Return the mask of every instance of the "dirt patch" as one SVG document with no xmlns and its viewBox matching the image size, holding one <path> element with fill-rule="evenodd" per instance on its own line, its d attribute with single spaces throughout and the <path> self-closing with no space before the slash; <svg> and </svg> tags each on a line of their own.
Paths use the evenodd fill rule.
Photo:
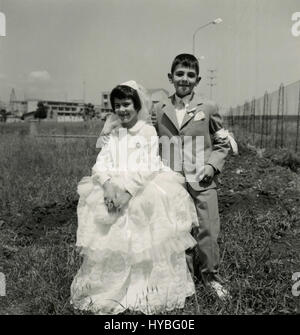
<svg viewBox="0 0 300 335">
<path fill-rule="evenodd" d="M 276 228 L 272 235 L 271 254 L 272 258 L 281 262 L 291 262 L 295 264 L 294 268 L 300 270 L 300 174 L 291 170 L 288 166 L 283 166 L 282 161 L 278 157 L 273 160 L 266 158 L 260 158 L 253 151 L 243 148 L 242 154 L 236 157 L 230 157 L 226 163 L 225 170 L 220 179 L 219 196 L 219 202 L 220 212 L 223 217 L 229 217 L 235 213 L 239 212 L 243 215 L 250 215 L 258 225 L 262 224 L 270 220 L 276 221 Z"/>
<path fill-rule="evenodd" d="M 16 227 L 15 229 L 18 235 L 20 245 L 29 245 L 33 243 L 48 243 L 55 244 L 61 242 L 61 236 L 59 236 L 60 231 L 67 232 L 66 226 L 68 226 L 73 233 L 76 229 L 77 215 L 76 211 L 78 200 L 68 199 L 65 203 L 56 203 L 56 202 L 42 206 L 39 206 L 32 209 L 32 212 L 25 215 L 17 220 Z M 68 236 L 68 242 L 74 241 L 74 234 Z"/>
</svg>

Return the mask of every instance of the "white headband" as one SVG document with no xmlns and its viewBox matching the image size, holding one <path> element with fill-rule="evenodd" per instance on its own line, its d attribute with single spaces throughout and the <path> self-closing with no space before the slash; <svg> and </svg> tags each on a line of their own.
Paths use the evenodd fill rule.
<svg viewBox="0 0 300 335">
<path fill-rule="evenodd" d="M 151 118 L 150 112 L 152 107 L 152 102 L 148 93 L 146 89 L 142 86 L 136 82 L 132 80 L 123 83 L 119 85 L 123 86 L 127 86 L 132 88 L 137 91 L 141 104 L 141 109 L 138 114 L 138 118 L 139 120 L 143 120 L 147 122 L 149 122 Z"/>
</svg>

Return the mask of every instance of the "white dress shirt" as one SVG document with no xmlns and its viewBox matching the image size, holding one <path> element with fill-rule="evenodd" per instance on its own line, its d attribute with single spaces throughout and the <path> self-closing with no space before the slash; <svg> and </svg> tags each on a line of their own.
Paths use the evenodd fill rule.
<svg viewBox="0 0 300 335">
<path fill-rule="evenodd" d="M 178 123 L 179 127 L 181 127 L 182 122 L 186 113 L 187 109 L 191 99 L 191 94 L 188 95 L 182 98 L 178 97 L 175 93 L 175 110 Z"/>
</svg>

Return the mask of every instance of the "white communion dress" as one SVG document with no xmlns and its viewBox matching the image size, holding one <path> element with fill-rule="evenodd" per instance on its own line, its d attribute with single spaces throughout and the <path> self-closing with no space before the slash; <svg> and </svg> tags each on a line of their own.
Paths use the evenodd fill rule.
<svg viewBox="0 0 300 335">
<path fill-rule="evenodd" d="M 186 297 L 193 295 L 195 291 L 194 284 L 186 263 L 185 250 L 194 246 L 196 242 L 190 233 L 192 226 L 197 224 L 197 217 L 193 201 L 184 186 L 186 181 L 182 175 L 164 167 L 158 155 L 158 143 L 155 128 L 140 119 L 127 133 L 124 127 L 111 133 L 108 142 L 102 149 L 92 170 L 92 176 L 83 178 L 78 185 L 79 201 L 77 209 L 78 219 L 77 242 L 83 256 L 83 262 L 71 285 L 71 302 L 76 309 L 89 310 L 96 314 L 119 314 L 127 309 L 148 314 L 155 314 L 184 307 Z M 127 206 L 120 212 L 109 213 L 105 204 L 102 185 L 109 178 L 120 187 L 129 191 L 132 197 Z M 127 170 L 123 163 L 127 159 Z M 157 163 L 153 169 L 153 161 Z"/>
</svg>

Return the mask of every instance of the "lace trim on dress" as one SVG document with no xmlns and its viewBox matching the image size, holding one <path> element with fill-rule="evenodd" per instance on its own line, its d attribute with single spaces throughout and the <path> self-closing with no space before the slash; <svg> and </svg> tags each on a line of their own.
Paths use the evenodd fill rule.
<svg viewBox="0 0 300 335">
<path fill-rule="evenodd" d="M 174 253 L 180 253 L 190 248 L 192 248 L 196 245 L 196 241 L 189 232 L 183 232 L 178 236 L 174 236 L 156 245 L 154 244 L 149 248 L 142 251 L 138 253 L 129 252 L 128 255 L 129 261 L 131 265 L 150 260 L 158 261 L 162 259 L 167 258 Z M 100 245 L 98 249 L 93 249 L 89 247 L 78 246 L 80 249 L 80 253 L 87 256 L 91 259 L 95 259 L 96 260 L 103 255 L 103 251 L 108 249 L 101 249 Z M 109 249 L 113 252 L 118 251 L 123 252 L 123 250 Z"/>
</svg>

